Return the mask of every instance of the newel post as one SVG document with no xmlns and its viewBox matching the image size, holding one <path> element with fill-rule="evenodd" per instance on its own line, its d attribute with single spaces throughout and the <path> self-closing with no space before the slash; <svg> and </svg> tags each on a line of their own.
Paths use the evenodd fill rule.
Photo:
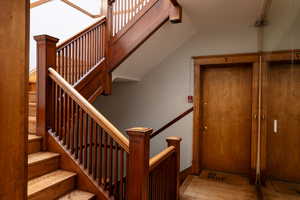
<svg viewBox="0 0 300 200">
<path fill-rule="evenodd" d="M 179 200 L 179 192 L 180 182 L 179 178 L 180 170 L 180 144 L 182 139 L 179 137 L 167 137 L 166 140 L 168 144 L 168 147 L 173 146 L 175 147 L 176 151 L 176 160 L 177 160 L 175 168 L 176 168 L 177 175 L 176 176 L 176 184 L 175 182 L 176 190 L 176 200 Z"/>
<path fill-rule="evenodd" d="M 127 180 L 128 182 L 127 188 L 128 194 L 128 199 L 133 200 L 148 200 L 149 186 L 149 151 L 150 147 L 149 143 L 150 139 L 150 135 L 154 130 L 147 128 L 134 128 L 126 130 L 126 131 L 129 136 L 130 145 L 129 146 L 128 170 L 127 174 L 128 178 Z"/>
<path fill-rule="evenodd" d="M 36 134 L 43 137 L 43 150 L 47 150 L 47 132 L 49 128 L 49 122 L 51 114 L 50 106 L 51 96 L 51 80 L 48 75 L 48 68 L 53 67 L 55 70 L 56 64 L 56 45 L 59 39 L 46 35 L 39 35 L 34 37 L 37 43 L 37 64 L 36 62 L 37 70 L 37 113 L 36 130 Z"/>
<path fill-rule="evenodd" d="M 112 93 L 112 73 L 110 69 L 111 47 L 110 49 L 110 46 L 112 37 L 113 21 L 112 4 L 113 4 L 115 0 L 104 0 L 106 1 L 101 1 L 103 2 L 102 9 L 102 15 L 106 16 L 105 36 L 105 56 L 106 68 L 104 86 L 104 95 L 111 95 Z"/>
</svg>

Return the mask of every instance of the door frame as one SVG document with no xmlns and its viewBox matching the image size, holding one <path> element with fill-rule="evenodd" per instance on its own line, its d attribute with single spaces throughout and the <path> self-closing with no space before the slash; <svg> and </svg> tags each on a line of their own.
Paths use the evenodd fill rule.
<svg viewBox="0 0 300 200">
<path fill-rule="evenodd" d="M 268 89 L 268 81 L 271 63 L 291 63 L 294 61 L 300 61 L 300 50 L 297 49 L 293 50 L 287 50 L 268 52 L 264 52 L 263 54 L 262 71 L 262 77 L 263 81 L 262 88 L 262 93 L 267 95 Z M 267 168 L 268 170 L 267 161 L 267 153 L 268 155 L 267 148 L 268 143 L 267 138 L 267 126 L 268 112 L 267 99 L 263 94 L 262 100 L 262 117 L 261 136 L 261 140 L 260 147 L 261 145 L 260 160 L 261 175 L 260 177 L 262 184 L 265 184 L 267 179 L 269 178 Z"/>
<path fill-rule="evenodd" d="M 251 182 L 254 182 L 256 175 L 257 148 L 258 144 L 257 118 L 258 114 L 258 81 L 259 69 L 260 63 L 259 54 L 255 53 L 248 53 L 246 54 L 234 54 L 226 55 L 206 56 L 202 56 L 192 57 L 194 61 L 194 104 L 193 127 L 193 149 L 192 172 L 194 174 L 198 174 L 202 171 L 202 167 L 201 160 L 202 162 L 203 133 L 200 126 L 201 122 L 202 122 L 201 117 L 202 112 L 200 103 L 201 97 L 201 78 L 202 80 L 201 72 L 202 66 L 205 65 L 206 67 L 213 66 L 220 64 L 241 64 L 243 63 L 252 64 L 252 101 L 252 123 L 251 146 L 251 169 L 249 173 Z"/>
</svg>

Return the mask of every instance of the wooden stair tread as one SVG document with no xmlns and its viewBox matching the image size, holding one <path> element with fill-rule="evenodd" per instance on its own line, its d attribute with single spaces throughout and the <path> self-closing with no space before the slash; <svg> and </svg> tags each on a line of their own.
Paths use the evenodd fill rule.
<svg viewBox="0 0 300 200">
<path fill-rule="evenodd" d="M 67 194 L 62 197 L 58 198 L 58 200 L 90 200 L 96 197 L 95 196 L 95 195 L 91 193 L 79 190 L 75 190 Z"/>
<path fill-rule="evenodd" d="M 38 153 L 33 153 L 28 155 L 28 165 L 36 164 L 36 163 L 47 160 L 57 157 L 61 156 L 57 153 L 49 152 L 36 152 Z"/>
<path fill-rule="evenodd" d="M 40 136 L 35 135 L 31 134 L 28 134 L 28 141 L 31 142 L 36 140 L 40 140 L 43 138 Z"/>
<path fill-rule="evenodd" d="M 76 175 L 75 173 L 63 170 L 57 170 L 53 172 L 47 174 L 33 179 L 29 181 L 28 182 L 28 193 L 27 191 L 28 197 L 42 191 L 68 179 L 71 178 L 75 177 Z"/>
</svg>

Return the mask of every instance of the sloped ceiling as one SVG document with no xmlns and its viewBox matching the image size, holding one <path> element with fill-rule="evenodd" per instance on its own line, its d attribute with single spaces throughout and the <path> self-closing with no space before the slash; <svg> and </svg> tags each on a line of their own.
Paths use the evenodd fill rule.
<svg viewBox="0 0 300 200">
<path fill-rule="evenodd" d="M 152 36 L 122 64 L 113 72 L 113 79 L 117 81 L 119 80 L 126 81 L 135 80 L 140 80 L 149 72 L 175 51 L 178 48 L 194 36 L 194 35 L 209 31 L 221 31 L 225 29 L 230 29 L 237 32 L 240 27 L 253 26 L 260 12 L 264 0 L 179 0 L 179 2 L 183 8 L 183 23 L 179 24 L 171 24 L 168 22 Z"/>
</svg>

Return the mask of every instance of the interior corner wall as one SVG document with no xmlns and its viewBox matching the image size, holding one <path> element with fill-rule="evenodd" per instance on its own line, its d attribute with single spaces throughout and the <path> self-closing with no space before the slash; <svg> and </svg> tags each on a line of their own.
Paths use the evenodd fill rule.
<svg viewBox="0 0 300 200">
<path fill-rule="evenodd" d="M 248 26 L 248 27 L 226 30 L 207 30 L 201 31 L 183 45 L 145 76 L 140 82 L 122 83 L 117 82 L 113 84 L 113 95 L 106 97 L 102 96 L 97 99 L 95 103 L 96 108 L 108 118 L 120 130 L 124 132 L 125 129 L 137 126 L 149 127 L 156 130 L 194 105 L 187 103 L 187 96 L 193 93 L 193 67 L 192 56 L 211 55 L 254 52 L 257 52 L 257 33 L 255 28 Z M 181 159 L 181 170 L 191 166 L 192 160 L 193 115 L 192 113 L 187 116 L 151 140 L 151 157 L 160 152 L 166 147 L 165 137 L 169 136 L 178 136 L 182 138 Z"/>
</svg>

